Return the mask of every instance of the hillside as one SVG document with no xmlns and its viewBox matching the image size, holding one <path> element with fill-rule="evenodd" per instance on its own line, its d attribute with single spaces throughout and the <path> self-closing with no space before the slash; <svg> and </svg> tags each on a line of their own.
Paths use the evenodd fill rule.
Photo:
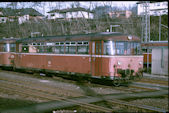
<svg viewBox="0 0 169 113">
<path fill-rule="evenodd" d="M 0 38 L 5 37 L 10 37 L 23 38 L 30 37 L 32 31 L 33 32 L 41 32 L 44 36 L 48 35 L 49 36 L 60 35 L 75 34 L 93 32 L 104 32 L 111 27 L 109 26 L 112 25 L 121 25 L 114 31 L 126 33 L 134 35 L 141 37 L 141 17 L 132 17 L 128 19 L 120 18 L 115 18 L 113 19 L 105 17 L 106 18 L 98 19 L 89 19 L 91 20 L 83 19 L 63 20 L 44 20 L 34 21 L 32 20 L 22 24 L 18 24 L 18 22 L 16 21 L 12 22 L 2 23 L 0 25 Z M 151 40 L 158 40 L 159 22 L 159 17 L 151 17 L 151 30 L 150 28 L 151 34 Z M 168 29 L 163 27 L 162 26 L 161 33 L 162 31 L 161 39 L 164 40 L 168 39 Z M 164 15 L 161 19 L 162 24 L 168 26 L 168 15 Z"/>
</svg>

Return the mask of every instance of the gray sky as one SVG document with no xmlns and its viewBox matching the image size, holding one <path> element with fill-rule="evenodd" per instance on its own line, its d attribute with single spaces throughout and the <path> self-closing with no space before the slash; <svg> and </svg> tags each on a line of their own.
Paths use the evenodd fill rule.
<svg viewBox="0 0 169 113">
<path fill-rule="evenodd" d="M 53 9 L 56 9 L 59 5 L 60 3 L 60 7 L 61 9 L 71 7 L 71 5 L 73 1 L 69 2 L 65 1 L 66 2 L 41 2 L 41 5 L 39 5 L 35 4 L 37 5 L 33 4 L 37 2 L 19 2 L 18 7 L 19 8 L 28 8 L 30 7 L 35 9 L 41 13 L 45 15 L 47 14 L 45 13 Z M 138 1 L 89 1 L 84 2 L 80 1 L 81 8 L 82 7 L 87 8 L 91 7 L 91 10 L 95 5 L 99 6 L 104 5 L 108 5 L 120 7 L 122 8 L 127 7 L 134 5 L 136 5 L 136 2 Z M 0 7 L 6 7 L 9 2 L 0 2 Z M 90 2 L 93 4 L 90 7 Z"/>
</svg>

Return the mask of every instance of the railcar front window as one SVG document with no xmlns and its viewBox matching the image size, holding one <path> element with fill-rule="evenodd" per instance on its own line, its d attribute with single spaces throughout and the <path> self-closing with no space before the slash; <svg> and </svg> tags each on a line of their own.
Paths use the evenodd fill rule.
<svg viewBox="0 0 169 113">
<path fill-rule="evenodd" d="M 130 55 L 131 53 L 131 43 L 129 42 L 128 41 L 126 47 L 127 45 L 126 49 L 127 47 L 126 54 Z"/>
<path fill-rule="evenodd" d="M 124 53 L 124 42 L 116 42 L 116 51 L 118 55 L 123 55 Z"/>
<path fill-rule="evenodd" d="M 135 47 L 134 45 L 135 50 L 135 54 L 140 54 L 141 52 L 140 43 L 135 43 Z"/>
<path fill-rule="evenodd" d="M 7 44 L 4 44 L 3 47 L 3 52 L 7 52 Z"/>
<path fill-rule="evenodd" d="M 141 54 L 141 50 L 140 43 L 134 42 L 132 42 L 131 45 L 131 54 L 137 55 L 135 54 Z"/>
</svg>

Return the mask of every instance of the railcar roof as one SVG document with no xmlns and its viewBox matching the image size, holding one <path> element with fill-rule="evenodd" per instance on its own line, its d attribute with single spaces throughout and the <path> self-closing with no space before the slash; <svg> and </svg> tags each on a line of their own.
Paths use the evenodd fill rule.
<svg viewBox="0 0 169 113">
<path fill-rule="evenodd" d="M 19 43 L 26 42 L 46 42 L 61 41 L 82 41 L 97 40 L 114 40 L 125 41 L 129 41 L 129 40 L 128 37 L 129 35 L 117 32 L 111 32 L 113 33 L 107 32 L 103 32 L 101 33 L 97 33 L 83 34 L 67 35 L 50 36 L 44 36 L 36 37 L 28 38 L 24 38 L 16 41 Z M 130 41 L 140 41 L 140 39 L 138 37 L 134 36 L 132 36 L 132 39 Z"/>
<path fill-rule="evenodd" d="M 153 42 L 142 43 L 141 46 L 144 47 L 155 47 L 164 46 L 168 46 L 168 41 L 151 41 Z"/>
<path fill-rule="evenodd" d="M 1 40 L 0 38 L 0 43 L 14 43 L 18 40 L 20 39 L 18 38 L 2 38 Z"/>
</svg>

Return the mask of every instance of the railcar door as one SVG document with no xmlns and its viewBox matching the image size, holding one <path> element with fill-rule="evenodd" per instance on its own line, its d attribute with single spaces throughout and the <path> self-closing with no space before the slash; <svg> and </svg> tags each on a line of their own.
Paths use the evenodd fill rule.
<svg viewBox="0 0 169 113">
<path fill-rule="evenodd" d="M 97 76 L 101 76 L 102 74 L 102 57 L 103 49 L 101 48 L 103 48 L 102 44 L 103 46 L 103 41 L 93 41 L 92 44 L 92 56 L 91 54 L 92 58 L 91 57 L 92 61 L 91 64 L 92 62 L 92 75 Z"/>
</svg>

